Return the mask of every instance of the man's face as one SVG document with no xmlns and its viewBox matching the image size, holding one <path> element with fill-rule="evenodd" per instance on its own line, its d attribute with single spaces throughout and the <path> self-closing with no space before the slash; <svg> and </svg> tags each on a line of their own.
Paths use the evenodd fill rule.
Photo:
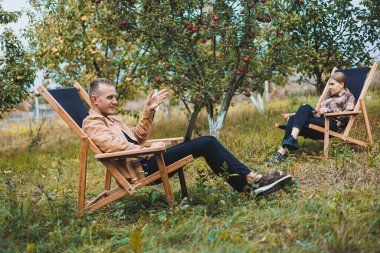
<svg viewBox="0 0 380 253">
<path fill-rule="evenodd" d="M 116 99 L 117 95 L 115 87 L 111 85 L 100 84 L 99 87 L 98 91 L 93 95 L 91 97 L 92 103 L 93 101 L 93 106 L 96 111 L 104 116 L 117 114 L 116 113 L 116 108 L 117 101 Z"/>
</svg>

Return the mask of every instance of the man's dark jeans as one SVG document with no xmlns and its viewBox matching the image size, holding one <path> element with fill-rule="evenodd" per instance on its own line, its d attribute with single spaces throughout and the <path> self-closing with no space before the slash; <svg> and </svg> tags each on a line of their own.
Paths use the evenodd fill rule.
<svg viewBox="0 0 380 253">
<path fill-rule="evenodd" d="M 169 148 L 163 154 L 166 165 L 169 165 L 189 155 L 193 155 L 193 158 L 204 157 L 207 163 L 214 173 L 221 175 L 227 178 L 227 182 L 237 191 L 239 192 L 243 191 L 245 185 L 247 184 L 246 177 L 251 171 L 223 146 L 215 137 L 209 136 L 203 136 L 177 145 Z M 155 158 L 153 157 L 147 161 L 144 171 L 149 175 L 159 170 L 158 169 Z"/>
<path fill-rule="evenodd" d="M 324 134 L 315 130 L 307 128 L 308 124 L 312 124 L 323 127 L 325 126 L 325 119 L 322 114 L 319 118 L 315 118 L 313 113 L 313 109 L 308 105 L 301 105 L 294 116 L 290 116 L 287 124 L 284 138 L 285 138 L 291 135 L 292 129 L 294 127 L 300 129 L 300 135 L 310 139 L 320 140 L 324 139 Z M 333 131 L 339 131 L 335 120 L 330 119 L 330 124 L 329 128 Z"/>
</svg>

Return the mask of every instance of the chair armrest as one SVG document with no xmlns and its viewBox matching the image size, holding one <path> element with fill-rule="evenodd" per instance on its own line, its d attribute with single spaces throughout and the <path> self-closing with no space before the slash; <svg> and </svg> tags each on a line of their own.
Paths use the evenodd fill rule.
<svg viewBox="0 0 380 253">
<path fill-rule="evenodd" d="M 168 138 L 158 139 L 153 139 L 147 140 L 144 142 L 138 145 L 141 145 L 139 146 L 150 147 L 153 143 L 158 142 L 162 142 L 166 144 L 167 145 L 172 145 L 180 143 L 182 143 L 184 139 L 183 137 L 176 137 L 172 138 Z"/>
<path fill-rule="evenodd" d="M 345 112 L 329 113 L 325 113 L 324 116 L 326 117 L 330 117 L 345 116 L 357 115 L 358 114 L 362 112 L 358 111 L 355 111 L 357 112 L 351 111 L 349 112 Z"/>
<path fill-rule="evenodd" d="M 137 157 L 145 155 L 156 154 L 161 153 L 165 151 L 165 147 L 154 147 L 152 148 L 148 148 L 132 150 L 121 151 L 109 153 L 104 153 L 96 155 L 95 156 L 96 159 L 118 158 L 120 158 Z"/>
<path fill-rule="evenodd" d="M 295 113 L 288 113 L 284 114 L 281 114 L 281 116 L 287 119 L 288 118 L 291 116 L 295 115 Z"/>
</svg>

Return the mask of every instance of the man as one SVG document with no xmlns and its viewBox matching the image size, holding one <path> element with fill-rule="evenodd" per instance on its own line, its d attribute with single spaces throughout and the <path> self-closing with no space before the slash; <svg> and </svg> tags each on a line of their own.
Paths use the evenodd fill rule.
<svg viewBox="0 0 380 253">
<path fill-rule="evenodd" d="M 144 149 L 138 144 L 145 141 L 151 129 L 155 110 L 155 108 L 162 104 L 169 93 L 165 89 L 154 94 L 151 92 L 147 98 L 143 112 L 142 117 L 137 126 L 131 127 L 124 124 L 121 120 L 114 116 L 116 112 L 117 95 L 114 83 L 106 79 L 101 78 L 93 81 L 90 85 L 89 95 L 91 100 L 92 106 L 90 110 L 89 115 L 83 122 L 83 129 L 92 141 L 104 152 L 112 152 L 137 149 Z M 163 154 L 165 162 L 168 165 L 189 155 L 193 155 L 194 158 L 203 157 L 214 173 L 225 176 L 226 180 L 236 191 L 241 192 L 250 187 L 257 195 L 265 195 L 282 187 L 291 180 L 291 175 L 284 175 L 280 172 L 276 171 L 266 176 L 261 175 L 254 172 L 249 169 L 235 157 L 215 138 L 211 136 L 203 136 L 177 145 L 169 148 Z M 148 159 L 140 161 L 145 173 L 149 175 L 159 170 L 154 159 Z M 124 161 L 127 168 L 133 168 L 133 161 Z M 162 143 L 154 143 L 152 146 L 165 145 Z M 126 174 L 133 173 L 130 169 Z"/>
</svg>

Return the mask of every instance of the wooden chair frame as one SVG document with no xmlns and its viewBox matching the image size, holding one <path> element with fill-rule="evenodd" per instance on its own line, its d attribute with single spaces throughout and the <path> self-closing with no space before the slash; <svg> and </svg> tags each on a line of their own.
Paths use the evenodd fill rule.
<svg viewBox="0 0 380 253">
<path fill-rule="evenodd" d="M 313 124 L 309 124 L 308 128 L 315 130 L 319 132 L 324 133 L 324 139 L 320 141 L 323 142 L 324 146 L 323 151 L 324 156 L 308 156 L 314 158 L 319 158 L 328 159 L 328 151 L 330 142 L 328 137 L 333 136 L 343 140 L 366 148 L 371 146 L 373 141 L 372 135 L 370 127 L 369 120 L 365 103 L 365 96 L 375 74 L 378 64 L 375 62 L 370 68 L 370 70 L 367 76 L 359 97 L 357 101 L 353 111 L 347 112 L 332 113 L 328 113 L 324 114 L 325 118 L 325 128 Z M 354 123 L 356 119 L 359 114 L 363 115 L 367 137 L 368 141 L 363 141 L 348 136 Z M 340 116 L 350 116 L 348 123 L 343 133 L 336 132 L 329 129 L 329 123 L 331 117 L 337 117 Z M 321 96 L 316 107 L 316 110 L 320 108 L 322 102 L 328 93 L 329 88 L 327 83 Z M 296 113 L 288 113 L 286 114 L 280 114 L 287 119 Z M 335 67 L 330 74 L 336 73 L 337 68 Z M 280 126 L 279 123 L 275 123 L 276 128 Z"/>
<path fill-rule="evenodd" d="M 180 171 L 179 175 L 181 186 L 183 196 L 187 196 L 187 190 L 182 168 L 195 159 L 190 155 L 167 166 L 162 155 L 165 151 L 165 147 L 149 147 L 155 142 L 163 142 L 167 145 L 177 144 L 183 142 L 183 137 L 173 138 L 148 140 L 140 145 L 148 148 L 136 150 L 131 150 L 109 153 L 102 153 L 99 149 L 88 137 L 82 129 L 78 125 L 53 97 L 43 85 L 38 87 L 39 94 L 43 96 L 63 120 L 68 124 L 71 129 L 80 139 L 79 169 L 77 210 L 80 215 L 85 211 L 94 211 L 112 202 L 117 200 L 126 195 L 132 195 L 140 188 L 151 183 L 157 179 L 161 179 L 167 199 L 169 207 L 172 207 L 174 203 L 174 198 L 171 185 L 169 179 L 168 174 L 178 170 Z M 132 158 L 136 158 L 147 155 L 154 155 L 159 169 L 160 170 L 148 176 L 140 178 L 136 181 L 129 182 L 122 173 L 120 169 L 112 161 L 116 159 Z M 86 203 L 86 186 L 87 164 L 87 157 L 88 149 L 90 149 L 94 155 L 106 168 L 106 172 L 104 190 L 97 196 Z M 82 99 L 91 107 L 90 97 L 77 81 L 74 85 Z M 111 190 L 111 181 L 113 177 L 118 186 Z"/>
</svg>

